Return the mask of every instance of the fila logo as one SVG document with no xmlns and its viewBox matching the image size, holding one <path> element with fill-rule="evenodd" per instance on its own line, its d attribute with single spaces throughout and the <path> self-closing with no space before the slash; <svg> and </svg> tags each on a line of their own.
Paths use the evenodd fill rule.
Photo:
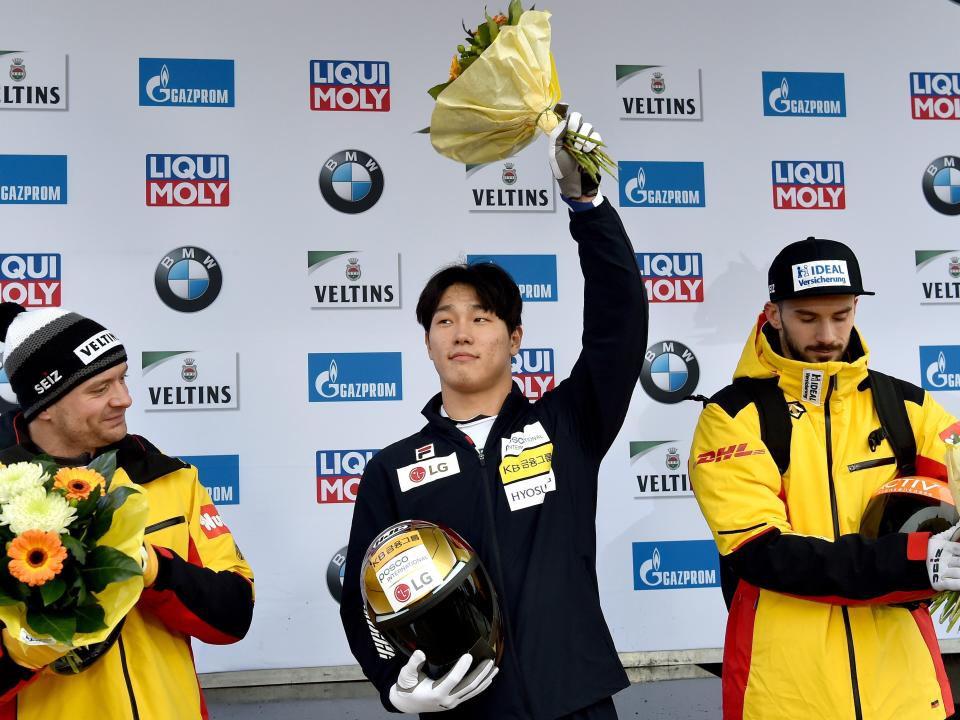
<svg viewBox="0 0 960 720">
<path fill-rule="evenodd" d="M 435 457 L 434 445 L 431 443 L 415 450 L 415 457 L 417 461 L 427 460 Z"/>
<path fill-rule="evenodd" d="M 217 509 L 213 504 L 201 506 L 199 520 L 202 530 L 209 540 L 225 534 L 229 534 L 229 529 L 223 521 Z"/>
</svg>

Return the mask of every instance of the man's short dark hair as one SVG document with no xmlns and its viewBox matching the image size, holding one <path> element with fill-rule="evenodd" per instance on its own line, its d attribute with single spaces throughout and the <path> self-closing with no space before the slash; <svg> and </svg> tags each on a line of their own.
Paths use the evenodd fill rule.
<svg viewBox="0 0 960 720">
<path fill-rule="evenodd" d="M 429 279 L 420 295 L 416 310 L 416 319 L 428 333 L 435 313 L 444 292 L 452 285 L 461 284 L 473 287 L 478 297 L 482 309 L 495 315 L 505 323 L 510 334 L 521 325 L 522 301 L 517 284 L 503 268 L 492 262 L 453 265 L 440 270 Z"/>
</svg>

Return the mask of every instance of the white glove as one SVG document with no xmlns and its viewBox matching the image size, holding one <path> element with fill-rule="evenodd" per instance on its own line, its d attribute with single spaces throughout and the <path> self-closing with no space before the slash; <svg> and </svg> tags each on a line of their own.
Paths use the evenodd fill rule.
<svg viewBox="0 0 960 720">
<path fill-rule="evenodd" d="M 420 670 L 426 659 L 422 651 L 418 650 L 413 653 L 405 666 L 401 669 L 396 683 L 389 690 L 389 700 L 396 709 L 404 713 L 421 713 L 448 710 L 477 695 L 488 687 L 498 671 L 491 659 L 479 664 L 474 670 L 467 674 L 473 661 L 472 655 L 464 654 L 444 677 L 435 681 L 424 674 Z"/>
<path fill-rule="evenodd" d="M 953 591 L 960 591 L 960 543 L 953 540 L 960 530 L 960 523 L 938 534 L 931 536 L 928 542 L 926 565 L 932 588 L 938 591 L 948 590 Z"/>
<path fill-rule="evenodd" d="M 563 138 L 568 129 L 588 137 L 589 139 L 577 138 L 573 144 L 576 149 L 586 153 L 592 151 L 602 139 L 590 123 L 584 123 L 580 112 L 572 112 L 550 133 L 549 154 L 551 170 L 558 183 L 563 196 L 574 199 L 584 196 L 595 196 L 598 192 L 598 183 L 582 171 L 574 159 L 563 147 Z"/>
</svg>

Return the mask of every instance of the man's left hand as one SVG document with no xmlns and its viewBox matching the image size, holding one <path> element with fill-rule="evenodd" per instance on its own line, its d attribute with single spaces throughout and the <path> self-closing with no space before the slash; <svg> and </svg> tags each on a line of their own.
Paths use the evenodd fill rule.
<svg viewBox="0 0 960 720">
<path fill-rule="evenodd" d="M 573 147 L 585 153 L 592 151 L 603 140 L 590 123 L 585 123 L 580 112 L 571 112 L 568 117 L 562 120 L 550 134 L 549 155 L 551 169 L 564 197 L 581 202 L 589 202 L 597 195 L 599 183 L 594 181 L 590 176 L 584 173 L 573 157 L 563 146 L 564 139 L 567 129 L 587 137 L 575 139 Z"/>
</svg>

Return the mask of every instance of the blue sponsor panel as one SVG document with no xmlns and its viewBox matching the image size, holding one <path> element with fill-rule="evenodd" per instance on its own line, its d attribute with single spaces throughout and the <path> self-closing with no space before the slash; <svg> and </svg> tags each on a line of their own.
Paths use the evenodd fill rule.
<svg viewBox="0 0 960 720">
<path fill-rule="evenodd" d="M 235 107 L 234 60 L 167 58 L 139 58 L 139 105 L 147 106 Z"/>
<path fill-rule="evenodd" d="M 467 264 L 495 263 L 504 269 L 518 285 L 523 302 L 556 302 L 558 298 L 556 255 L 514 255 L 467 255 Z"/>
<path fill-rule="evenodd" d="M 308 358 L 308 397 L 310 402 L 402 401 L 402 361 L 400 352 L 371 352 L 367 353 L 309 353 Z"/>
<path fill-rule="evenodd" d="M 763 71 L 762 78 L 764 116 L 826 117 L 846 117 L 845 82 L 843 73 L 791 72 Z"/>
<path fill-rule="evenodd" d="M 632 544 L 633 552 L 634 590 L 648 590 L 720 587 L 720 577 L 717 547 L 712 540 L 637 542 Z"/>
<path fill-rule="evenodd" d="M 922 389 L 933 391 L 960 391 L 960 345 L 944 345 L 940 346 L 919 346 L 921 378 Z"/>
<path fill-rule="evenodd" d="M 67 204 L 67 155 L 0 155 L 0 204 Z"/>
<path fill-rule="evenodd" d="M 618 166 L 620 207 L 705 207 L 704 163 L 699 162 L 633 161 L 620 161 Z"/>
<path fill-rule="evenodd" d="M 218 505 L 235 505 L 240 503 L 239 472 L 239 455 L 181 455 L 180 459 L 196 467 L 201 484 L 205 487 L 214 503 Z"/>
</svg>

